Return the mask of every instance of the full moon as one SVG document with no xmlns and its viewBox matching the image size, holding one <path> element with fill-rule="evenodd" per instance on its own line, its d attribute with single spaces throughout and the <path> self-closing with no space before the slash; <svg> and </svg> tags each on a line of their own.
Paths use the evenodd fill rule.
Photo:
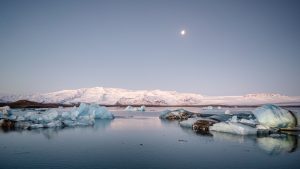
<svg viewBox="0 0 300 169">
<path fill-rule="evenodd" d="M 183 37 L 186 33 L 186 30 L 181 30 L 180 33 Z"/>
</svg>

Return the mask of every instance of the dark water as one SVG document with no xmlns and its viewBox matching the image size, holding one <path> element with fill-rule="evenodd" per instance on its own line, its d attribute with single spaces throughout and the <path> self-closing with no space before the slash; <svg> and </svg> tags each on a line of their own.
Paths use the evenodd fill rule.
<svg viewBox="0 0 300 169">
<path fill-rule="evenodd" d="M 91 127 L 77 128 L 51 129 L 0 132 L 0 169 L 16 169 L 20 168 L 37 169 L 45 168 L 54 169 L 58 168 L 71 169 L 87 169 L 91 168 L 112 169 L 123 169 L 130 168 L 147 169 L 154 168 L 191 169 L 220 168 L 225 169 L 229 168 L 246 169 L 262 168 L 269 169 L 288 169 L 299 168 L 300 161 L 299 140 L 299 134 L 292 135 L 268 137 L 250 137 L 233 135 L 221 133 L 212 133 L 208 135 L 202 135 L 194 133 L 191 129 L 185 129 L 180 127 L 177 122 L 171 122 L 161 121 L 158 117 L 158 113 L 153 112 L 149 113 L 143 113 L 139 112 L 131 113 L 115 112 L 117 118 L 111 121 L 97 120 L 95 126 Z"/>
</svg>

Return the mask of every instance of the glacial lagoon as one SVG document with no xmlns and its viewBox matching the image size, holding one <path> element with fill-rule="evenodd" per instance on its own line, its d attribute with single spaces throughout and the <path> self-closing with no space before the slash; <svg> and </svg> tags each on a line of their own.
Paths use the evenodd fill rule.
<svg viewBox="0 0 300 169">
<path fill-rule="evenodd" d="M 115 119 L 111 120 L 96 120 L 95 125 L 84 127 L 53 128 L 45 129 L 19 130 L 0 130 L 0 169 L 16 169 L 20 168 L 37 169 L 45 168 L 54 169 L 87 169 L 91 168 L 112 169 L 125 169 L 129 168 L 146 169 L 152 169 L 156 168 L 163 169 L 170 168 L 175 169 L 220 168 L 224 169 L 228 168 L 247 169 L 259 168 L 264 169 L 288 169 L 299 168 L 300 150 L 299 133 L 276 134 L 269 136 L 243 136 L 216 132 L 212 132 L 205 134 L 199 134 L 190 129 L 180 127 L 177 121 L 167 121 L 159 119 L 159 112 L 166 108 L 147 108 L 145 112 L 134 112 L 124 111 L 123 108 L 112 107 L 108 109 L 115 115 Z M 199 108 L 185 108 L 193 112 L 212 113 L 224 113 L 224 109 L 202 110 Z M 231 108 L 230 111 L 234 113 L 241 112 L 246 113 L 252 111 L 253 108 Z M 300 108 L 294 107 L 289 109 L 300 114 Z"/>
</svg>

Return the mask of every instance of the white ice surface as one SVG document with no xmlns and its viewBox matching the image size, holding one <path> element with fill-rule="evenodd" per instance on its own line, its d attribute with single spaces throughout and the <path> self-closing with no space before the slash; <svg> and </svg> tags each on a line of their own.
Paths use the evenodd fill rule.
<svg viewBox="0 0 300 169">
<path fill-rule="evenodd" d="M 215 131 L 228 133 L 240 135 L 252 135 L 257 134 L 257 129 L 240 123 L 230 122 L 221 122 L 219 123 L 215 123 L 212 127 L 211 125 L 209 129 L 212 131 Z"/>
<path fill-rule="evenodd" d="M 253 112 L 253 113 L 260 124 L 261 124 L 268 127 L 281 128 L 292 128 L 296 126 L 296 118 L 287 110 L 280 107 L 274 105 L 268 104 L 269 105 L 264 105 L 255 109 Z"/>
</svg>

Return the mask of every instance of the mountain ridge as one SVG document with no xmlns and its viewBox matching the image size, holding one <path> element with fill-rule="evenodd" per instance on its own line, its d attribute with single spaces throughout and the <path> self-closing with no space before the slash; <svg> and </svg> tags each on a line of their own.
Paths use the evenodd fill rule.
<svg viewBox="0 0 300 169">
<path fill-rule="evenodd" d="M 84 88 L 69 90 L 62 90 L 53 92 L 24 95 L 4 95 L 0 96 L 0 101 L 5 102 L 14 102 L 20 100 L 27 100 L 42 103 L 76 104 L 81 102 L 90 103 L 94 103 L 106 105 L 159 105 L 163 106 L 174 105 L 226 105 L 258 105 L 270 103 L 274 104 L 293 105 L 300 105 L 300 96 L 287 96 L 274 93 L 259 93 L 249 94 L 242 96 L 206 96 L 194 93 L 184 93 L 174 91 L 152 90 L 130 90 L 119 88 L 91 87 L 93 88 Z"/>
</svg>

